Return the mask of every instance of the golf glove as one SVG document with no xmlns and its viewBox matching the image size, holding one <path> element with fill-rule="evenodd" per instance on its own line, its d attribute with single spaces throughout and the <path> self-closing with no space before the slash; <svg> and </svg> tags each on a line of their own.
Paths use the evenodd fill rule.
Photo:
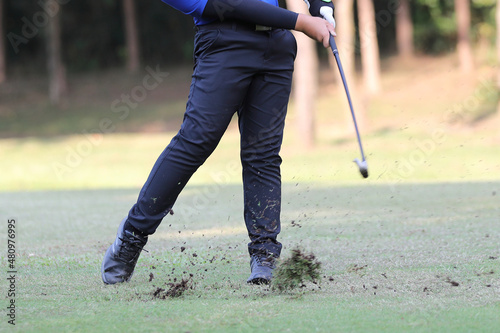
<svg viewBox="0 0 500 333">
<path fill-rule="evenodd" d="M 304 0 L 308 7 L 309 11 L 311 15 L 317 17 L 321 17 L 325 19 L 335 26 L 335 21 L 333 17 L 334 15 L 334 6 L 332 0 Z M 326 6 L 328 8 L 322 8 Z"/>
</svg>

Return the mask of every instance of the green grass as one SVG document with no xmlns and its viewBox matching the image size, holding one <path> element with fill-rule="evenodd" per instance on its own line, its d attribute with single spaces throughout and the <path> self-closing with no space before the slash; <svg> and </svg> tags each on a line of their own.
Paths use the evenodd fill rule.
<svg viewBox="0 0 500 333">
<path fill-rule="evenodd" d="M 336 186 L 332 183 L 314 184 L 304 183 L 284 185 L 282 244 L 285 258 L 296 245 L 314 252 L 323 265 L 323 283 L 288 293 L 273 292 L 266 287 L 247 286 L 245 282 L 249 271 L 246 249 L 247 238 L 241 217 L 242 199 L 240 186 L 223 185 L 217 196 L 204 206 L 191 210 L 193 201 L 211 185 L 191 185 L 176 204 L 177 213 L 167 218 L 150 240 L 140 259 L 132 282 L 117 286 L 104 286 L 100 278 L 100 264 L 104 251 L 113 239 L 119 221 L 135 198 L 138 189 L 0 193 L 1 215 L 17 218 L 18 264 L 17 328 L 24 332 L 75 331 L 96 331 L 249 332 L 253 331 L 388 332 L 402 331 L 423 332 L 492 332 L 500 325 L 499 228 L 498 224 L 500 181 L 471 183 L 447 183 L 403 185 Z M 194 287 L 178 299 L 154 300 L 151 292 L 176 278 L 180 279 L 193 274 Z"/>
<path fill-rule="evenodd" d="M 302 149 L 292 133 L 287 133 L 282 151 L 282 177 L 285 182 L 317 182 L 332 181 L 338 184 L 393 184 L 409 182 L 458 181 L 477 181 L 498 180 L 500 172 L 500 156 L 493 132 L 480 132 L 474 134 L 446 131 L 441 142 L 432 141 L 432 134 L 424 130 L 414 129 L 406 132 L 396 131 L 368 134 L 363 137 L 369 167 L 370 177 L 363 182 L 352 159 L 360 156 L 355 137 L 339 136 L 335 139 L 321 138 L 316 148 L 311 150 Z M 84 135 L 49 138 L 3 139 L 0 146 L 0 155 L 6 157 L 0 160 L 0 186 L 3 191 L 98 188 L 125 188 L 142 186 L 155 160 L 170 140 L 174 133 L 161 134 L 111 134 L 90 138 Z M 241 182 L 241 169 L 238 150 L 239 142 L 237 131 L 233 127 L 226 134 L 216 151 L 192 178 L 191 183 L 198 184 L 237 184 Z"/>
<path fill-rule="evenodd" d="M 4 84 L 0 90 L 0 137 L 4 137 L 0 143 L 0 190 L 8 191 L 98 188 L 136 188 L 143 184 L 155 160 L 178 129 L 189 88 L 190 69 L 171 69 L 170 75 L 123 119 L 111 108 L 114 101 L 141 84 L 146 72 L 131 76 L 113 72 L 71 78 L 71 95 L 60 109 L 49 107 L 47 100 L 41 97 L 46 88 L 45 81 L 32 79 Z M 382 94 L 369 100 L 361 96 L 361 85 L 350 84 L 358 96 L 355 105 L 371 177 L 362 184 L 395 184 L 411 182 L 460 181 L 480 181 L 499 180 L 500 164 L 498 124 L 493 116 L 479 121 L 473 120 L 495 109 L 496 97 L 492 88 L 491 67 L 482 65 L 474 77 L 465 78 L 455 69 L 453 57 L 428 59 L 420 58 L 409 64 L 402 64 L 390 59 L 385 66 Z M 316 107 L 316 146 L 312 149 L 304 148 L 295 129 L 297 119 L 293 97 L 287 117 L 282 155 L 283 159 L 282 174 L 284 182 L 334 182 L 338 184 L 361 184 L 356 165 L 350 161 L 360 156 L 344 92 L 341 87 L 331 84 L 335 71 L 325 71 L 330 74 L 322 79 Z M 241 182 L 237 125 L 234 121 L 216 151 L 192 178 L 191 184 L 236 184 Z M 113 129 L 102 135 L 99 122 L 108 118 Z"/>
</svg>

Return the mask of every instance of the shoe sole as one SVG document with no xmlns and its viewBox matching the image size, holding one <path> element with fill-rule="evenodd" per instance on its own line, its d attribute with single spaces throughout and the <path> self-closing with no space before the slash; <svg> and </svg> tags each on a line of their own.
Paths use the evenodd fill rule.
<svg viewBox="0 0 500 333">
<path fill-rule="evenodd" d="M 259 285 L 267 285 L 269 284 L 271 280 L 269 279 L 264 278 L 260 277 L 256 277 L 258 278 L 255 278 L 248 280 L 247 281 L 248 284 Z"/>
</svg>

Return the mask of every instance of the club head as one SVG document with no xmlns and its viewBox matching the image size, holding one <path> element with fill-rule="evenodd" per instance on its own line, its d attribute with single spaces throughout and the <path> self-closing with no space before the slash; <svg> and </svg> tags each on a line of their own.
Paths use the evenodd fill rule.
<svg viewBox="0 0 500 333">
<path fill-rule="evenodd" d="M 368 178 L 368 169 L 366 160 L 361 161 L 357 158 L 353 160 L 358 166 L 359 170 L 361 174 L 364 178 Z"/>
</svg>

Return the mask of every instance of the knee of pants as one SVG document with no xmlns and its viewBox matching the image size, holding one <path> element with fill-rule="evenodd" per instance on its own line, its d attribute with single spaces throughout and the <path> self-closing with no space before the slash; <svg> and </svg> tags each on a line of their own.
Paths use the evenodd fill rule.
<svg viewBox="0 0 500 333">
<path fill-rule="evenodd" d="M 172 149 L 172 154 L 179 160 L 193 164 L 200 164 L 204 162 L 211 154 L 214 151 L 220 140 L 218 136 L 208 134 L 203 138 L 194 138 L 184 134 L 185 133 L 179 133 L 174 140 L 176 143 Z"/>
</svg>

